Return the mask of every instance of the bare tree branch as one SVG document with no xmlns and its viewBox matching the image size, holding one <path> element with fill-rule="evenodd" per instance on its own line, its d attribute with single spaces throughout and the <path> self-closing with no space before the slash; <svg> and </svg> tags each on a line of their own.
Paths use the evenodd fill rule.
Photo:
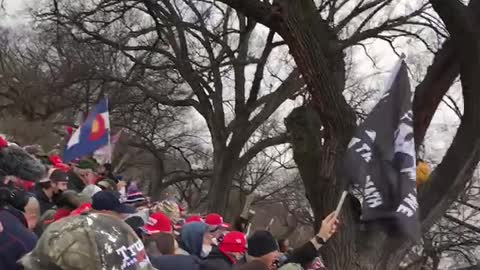
<svg viewBox="0 0 480 270">
<path fill-rule="evenodd" d="M 288 138 L 287 134 L 281 134 L 279 135 L 274 137 L 263 139 L 255 144 L 244 153 L 240 158 L 238 163 L 238 167 L 241 168 L 245 167 L 250 160 L 254 157 L 261 151 L 271 146 L 273 146 L 283 144 L 288 142 Z"/>
</svg>

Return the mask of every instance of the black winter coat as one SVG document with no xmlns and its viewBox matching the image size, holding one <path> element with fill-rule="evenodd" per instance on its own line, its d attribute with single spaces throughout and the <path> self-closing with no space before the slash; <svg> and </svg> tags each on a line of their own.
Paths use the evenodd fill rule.
<svg viewBox="0 0 480 270">
<path fill-rule="evenodd" d="M 293 250 L 290 254 L 287 255 L 287 260 L 282 264 L 295 263 L 304 266 L 310 263 L 317 257 L 319 253 L 311 242 L 310 241 L 298 248 Z"/>
<path fill-rule="evenodd" d="M 35 196 L 39 203 L 40 209 L 40 215 L 44 215 L 43 214 L 50 209 L 53 209 L 55 206 L 54 202 L 49 199 L 42 189 L 39 189 L 34 192 L 34 196 Z"/>
<path fill-rule="evenodd" d="M 166 270 L 205 270 L 202 260 L 194 256 L 186 255 L 164 255 L 160 256 L 156 256 L 150 257 L 151 264 L 157 269 Z"/>
<path fill-rule="evenodd" d="M 222 252 L 217 248 L 214 248 L 209 255 L 204 261 L 205 267 L 206 270 L 229 270 L 233 269 L 234 263 L 227 255 Z"/>
</svg>

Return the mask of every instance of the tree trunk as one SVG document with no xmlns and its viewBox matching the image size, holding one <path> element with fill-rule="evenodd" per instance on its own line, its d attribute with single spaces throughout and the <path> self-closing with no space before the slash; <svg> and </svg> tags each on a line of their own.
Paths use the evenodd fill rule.
<svg viewBox="0 0 480 270">
<path fill-rule="evenodd" d="M 334 62 L 328 61 L 332 53 L 332 39 L 329 35 L 328 26 L 321 19 L 312 0 L 275 0 L 273 6 L 256 1 L 242 0 L 223 0 L 221 1 L 256 19 L 281 35 L 289 47 L 291 53 L 312 96 L 311 108 L 304 107 L 295 109 L 286 120 L 287 129 L 291 136 L 294 149 L 294 158 L 298 165 L 313 212 L 318 226 L 321 219 L 335 207 L 339 193 L 344 186 L 337 170 L 338 165 L 351 135 L 355 121 L 351 110 L 346 103 L 342 95 L 342 84 L 336 82 Z M 379 232 L 369 234 L 358 231 L 358 204 L 352 199 L 345 204 L 341 219 L 344 225 L 338 234 L 321 250 L 329 270 L 344 269 L 379 270 L 396 270 L 407 251 L 413 243 L 400 239 L 391 239 Z M 446 44 L 443 59 L 436 59 L 440 64 L 429 70 L 430 76 L 418 90 L 414 107 L 415 114 L 416 143 L 421 142 L 432 117 L 449 85 L 458 72 L 452 59 L 456 59 Z M 465 149 L 465 165 L 452 168 L 455 172 L 451 174 L 454 178 L 448 179 L 437 173 L 432 174 L 431 186 L 446 185 L 441 190 L 451 186 L 455 192 L 466 183 L 471 175 L 471 167 L 476 165 L 477 139 L 469 137 L 470 141 L 452 145 L 451 155 L 453 159 L 460 149 Z M 471 90 L 480 88 L 480 83 L 476 79 L 480 68 L 477 63 L 468 66 L 463 64 L 468 60 L 478 61 L 478 41 L 464 39 L 465 48 L 456 48 L 455 54 L 469 56 L 461 58 L 460 71 L 464 88 L 464 99 L 478 104 L 478 94 L 474 95 Z M 422 212 L 422 200 L 420 212 L 425 222 L 433 208 L 438 215 L 449 206 L 449 200 L 459 193 L 449 191 L 441 194 L 427 186 L 419 196 L 431 200 Z M 470 15 L 463 12 L 454 12 L 448 6 L 458 4 L 457 1 L 443 0 L 442 4 L 446 15 L 453 17 L 468 19 Z M 475 130 L 480 130 L 475 115 L 477 109 L 466 105 L 465 114 L 461 122 L 470 121 Z M 455 32 L 470 31 L 467 36 L 480 36 L 463 22 L 465 27 L 458 27 Z M 463 130 L 459 130 L 455 142 L 467 137 L 462 137 Z M 425 223 L 424 230 L 428 230 L 430 221 Z M 428 99 L 433 92 L 434 100 Z M 437 217 L 433 216 L 431 220 L 435 221 Z M 465 79 L 467 70 L 469 76 Z"/>
<path fill-rule="evenodd" d="M 322 123 L 315 110 L 310 106 L 303 106 L 293 110 L 287 118 L 285 122 L 290 136 L 293 147 L 294 158 L 302 178 L 306 192 L 306 196 L 309 201 L 313 211 L 316 222 L 314 231 L 318 231 L 322 219 L 335 208 L 341 193 L 346 186 L 341 183 L 341 179 L 335 175 L 326 175 L 322 173 L 322 168 L 334 166 L 335 168 L 339 163 L 337 158 L 341 158 L 342 154 L 336 155 L 334 159 L 325 159 L 321 157 L 327 151 L 332 151 L 326 143 L 322 144 L 322 139 L 324 135 L 321 131 Z M 341 217 L 343 226 L 340 231 L 329 243 L 325 249 L 322 249 L 322 255 L 327 264 L 329 269 L 354 269 L 355 247 L 352 243 L 355 243 L 355 232 L 357 228 L 359 213 L 359 204 L 357 200 L 350 196 L 344 206 Z M 337 256 L 340 249 L 342 252 L 342 256 Z"/>
<path fill-rule="evenodd" d="M 235 162 L 238 162 L 238 153 L 235 153 L 230 149 L 226 147 L 222 149 L 216 149 L 214 153 L 214 169 L 213 176 L 210 181 L 208 197 L 208 210 L 225 216 L 227 213 L 227 205 L 228 207 L 229 196 L 236 170 Z"/>
</svg>

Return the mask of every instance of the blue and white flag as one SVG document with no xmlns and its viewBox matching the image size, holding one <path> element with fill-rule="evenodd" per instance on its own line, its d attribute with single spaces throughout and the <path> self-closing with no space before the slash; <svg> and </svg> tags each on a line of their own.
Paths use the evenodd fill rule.
<svg viewBox="0 0 480 270">
<path fill-rule="evenodd" d="M 65 148 L 63 155 L 63 162 L 69 162 L 73 160 L 93 153 L 98 149 L 109 144 L 110 124 L 109 120 L 108 103 L 107 99 L 104 98 L 94 107 L 85 121 L 73 134 L 70 138 Z"/>
</svg>

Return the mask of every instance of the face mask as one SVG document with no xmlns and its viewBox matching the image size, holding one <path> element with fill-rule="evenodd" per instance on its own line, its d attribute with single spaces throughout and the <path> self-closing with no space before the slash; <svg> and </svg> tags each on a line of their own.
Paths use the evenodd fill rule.
<svg viewBox="0 0 480 270">
<path fill-rule="evenodd" d="M 203 245 L 202 248 L 201 254 L 200 254 L 202 258 L 206 258 L 208 256 L 212 249 L 212 246 L 210 245 Z"/>
<path fill-rule="evenodd" d="M 121 200 L 125 200 L 126 198 L 126 188 L 122 188 L 117 191 L 121 194 L 120 195 Z"/>
</svg>

